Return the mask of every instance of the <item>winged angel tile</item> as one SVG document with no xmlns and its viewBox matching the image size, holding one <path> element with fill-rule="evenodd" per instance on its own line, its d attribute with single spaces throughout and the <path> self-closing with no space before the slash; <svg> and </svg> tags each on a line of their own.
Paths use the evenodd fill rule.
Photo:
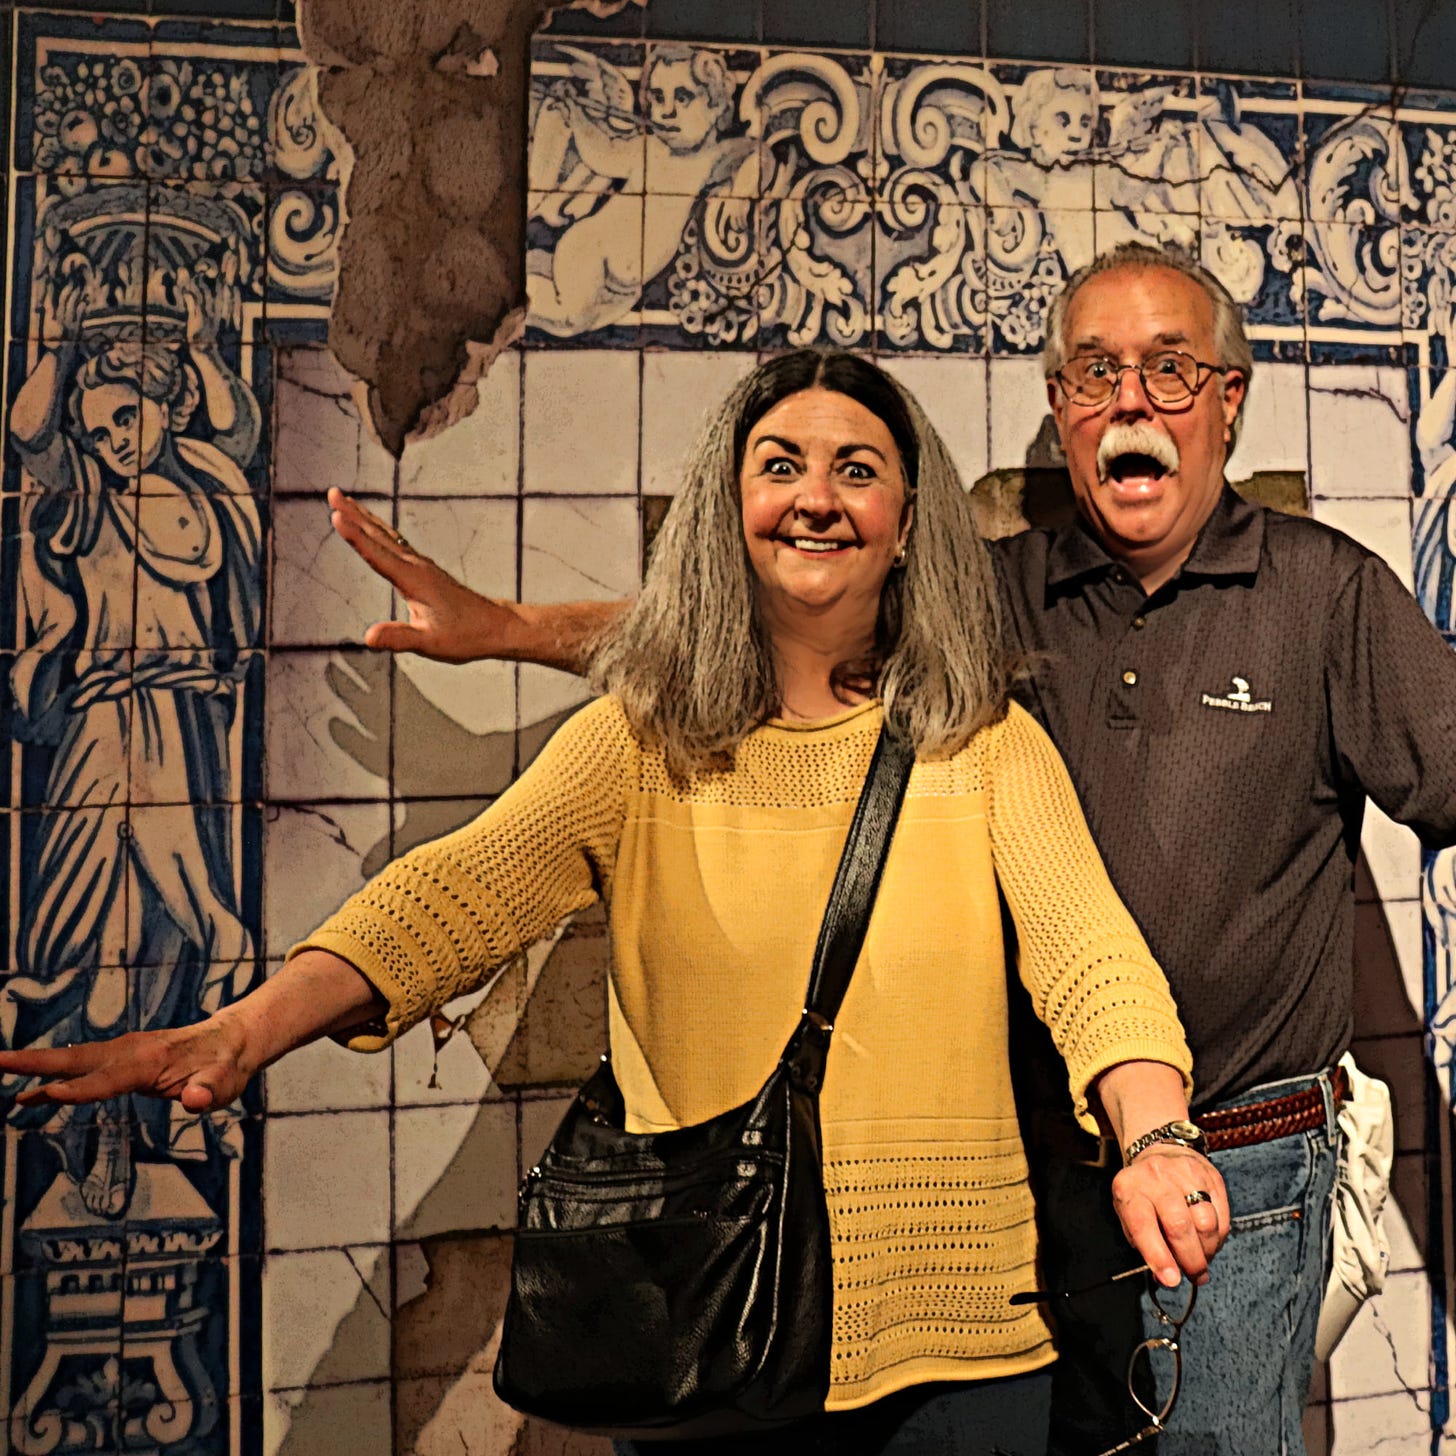
<svg viewBox="0 0 1456 1456">
<path fill-rule="evenodd" d="M 996 70 L 950 63 L 917 66 L 885 85 L 879 107 L 887 161 L 881 219 L 887 235 L 880 257 L 883 325 L 892 343 L 905 347 L 950 348 L 996 324 L 995 352 L 1039 348 L 1049 305 L 1065 277 L 1105 248 L 1127 240 L 1196 246 L 1241 302 L 1256 298 L 1269 265 L 1288 270 L 1299 200 L 1289 163 L 1269 136 L 1239 116 L 1237 96 L 1227 89 L 1207 97 L 1184 96 L 1174 85 L 1098 91 L 1092 73 L 1072 68 Z M 905 240 L 919 237 L 922 246 L 906 255 Z"/>
</svg>

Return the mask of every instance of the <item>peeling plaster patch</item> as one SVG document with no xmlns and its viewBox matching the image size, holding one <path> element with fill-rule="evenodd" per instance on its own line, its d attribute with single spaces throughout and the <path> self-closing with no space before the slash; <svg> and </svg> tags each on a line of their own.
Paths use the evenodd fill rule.
<svg viewBox="0 0 1456 1456">
<path fill-rule="evenodd" d="M 348 222 L 339 250 L 339 270 L 330 326 L 330 345 L 340 364 L 366 382 L 370 419 L 384 446 L 397 457 L 410 433 L 430 435 L 475 407 L 476 384 L 496 355 L 523 329 L 527 115 L 530 37 L 537 24 L 559 5 L 545 0 L 309 0 L 300 11 L 300 37 L 306 53 L 322 68 L 318 85 L 321 108 L 346 137 L 354 153 L 346 195 Z M 613 14 L 629 0 L 574 0 L 597 15 Z"/>
</svg>

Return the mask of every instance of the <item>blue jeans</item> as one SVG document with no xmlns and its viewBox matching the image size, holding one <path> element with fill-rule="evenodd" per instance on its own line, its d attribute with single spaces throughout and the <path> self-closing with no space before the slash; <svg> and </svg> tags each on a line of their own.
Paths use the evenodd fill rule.
<svg viewBox="0 0 1456 1456">
<path fill-rule="evenodd" d="M 1305 1456 L 1301 1420 L 1313 1370 L 1313 1343 L 1328 1268 L 1331 1201 L 1338 1150 L 1335 1110 L 1326 1075 L 1264 1084 L 1217 1105 L 1220 1110 L 1296 1092 L 1318 1083 L 1325 1089 L 1326 1118 L 1323 1128 L 1212 1155 L 1228 1187 L 1233 1219 L 1231 1235 L 1212 1263 L 1210 1282 L 1198 1290 L 1196 1308 L 1182 1331 L 1182 1385 L 1167 1431 L 1155 1444 L 1160 1456 Z M 1127 1396 L 1127 1359 L 1138 1340 L 1165 1332 L 1146 1308 L 1136 1280 L 1068 1300 L 1057 1311 L 1059 1360 L 1054 1369 L 1051 1456 L 1095 1456 L 1142 1428 L 1147 1419 Z M 1034 1153 L 1044 1267 L 1049 1287 L 1079 1290 L 1137 1262 L 1111 1207 L 1113 1172 Z M 1139 1447 L 1139 1456 L 1151 1456 L 1152 1442 Z"/>
<path fill-rule="evenodd" d="M 1182 1333 L 1183 1375 L 1178 1401 L 1158 1448 L 1163 1456 L 1306 1456 L 1301 1419 L 1312 1379 L 1316 1328 L 1329 1268 L 1331 1206 L 1339 1142 L 1328 1078 L 1303 1077 L 1261 1086 L 1218 1105 L 1227 1108 L 1299 1092 L 1318 1082 L 1325 1094 L 1325 1126 L 1257 1145 L 1218 1152 L 1212 1158 L 1228 1187 L 1232 1216 L 1230 1237 L 1212 1263 L 1210 1282 L 1199 1290 L 1196 1306 Z M 1145 1310 L 1146 1334 L 1157 1334 L 1152 1316 Z"/>
</svg>

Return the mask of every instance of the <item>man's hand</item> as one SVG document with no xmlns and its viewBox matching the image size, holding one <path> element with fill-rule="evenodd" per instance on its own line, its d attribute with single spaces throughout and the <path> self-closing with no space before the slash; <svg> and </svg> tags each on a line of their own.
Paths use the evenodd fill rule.
<svg viewBox="0 0 1456 1456">
<path fill-rule="evenodd" d="M 135 1092 L 176 1100 L 189 1112 L 200 1113 L 232 1103 L 241 1093 L 253 1070 L 246 1063 L 245 1038 L 240 1027 L 229 1022 L 225 1013 L 184 1028 L 129 1033 L 113 1039 L 82 1043 L 65 1048 L 0 1052 L 0 1075 L 50 1078 L 16 1097 L 18 1105 L 69 1104 L 100 1101 Z"/>
<path fill-rule="evenodd" d="M 363 643 L 372 650 L 413 653 L 439 661 L 461 664 L 489 658 L 535 662 L 577 674 L 587 667 L 592 643 L 623 609 L 624 604 L 611 602 L 562 603 L 544 607 L 494 600 L 473 591 L 407 543 L 400 534 L 339 489 L 331 488 L 327 494 L 333 527 L 376 573 L 389 582 L 405 604 L 407 619 L 373 623 L 365 632 Z"/>
<path fill-rule="evenodd" d="M 1230 1211 L 1222 1176 L 1208 1159 L 1192 1149 L 1173 1143 L 1154 1143 L 1113 1179 L 1113 1202 L 1127 1238 L 1141 1254 L 1160 1283 L 1172 1288 L 1184 1274 L 1197 1285 L 1208 1282 L 1208 1262 L 1222 1245 L 1230 1229 Z M 1208 1200 L 1188 1203 L 1188 1196 L 1206 1192 Z"/>
<path fill-rule="evenodd" d="M 462 663 L 489 657 L 508 656 L 519 632 L 519 614 L 514 604 L 498 603 L 466 587 L 428 557 L 421 555 L 383 521 L 336 487 L 327 492 L 333 527 L 376 573 L 390 583 L 404 603 L 408 619 L 373 623 L 364 633 L 364 645 L 377 651 L 410 652 L 439 661 Z"/>
</svg>

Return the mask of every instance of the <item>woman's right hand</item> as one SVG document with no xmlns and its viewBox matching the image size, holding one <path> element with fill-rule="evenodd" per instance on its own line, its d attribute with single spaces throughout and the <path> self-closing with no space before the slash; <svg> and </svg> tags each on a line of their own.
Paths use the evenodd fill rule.
<svg viewBox="0 0 1456 1456">
<path fill-rule="evenodd" d="M 406 605 L 407 619 L 376 622 L 364 632 L 364 644 L 371 649 L 393 652 L 410 652 L 439 661 L 461 663 L 492 657 L 509 656 L 521 621 L 515 605 L 496 602 L 468 588 L 432 560 L 411 548 L 398 532 L 338 488 L 330 488 L 328 498 L 333 528 L 377 574 L 390 583 Z"/>
<path fill-rule="evenodd" d="M 34 1076 L 45 1080 L 16 1097 L 19 1106 L 96 1102 L 135 1092 L 179 1101 L 188 1112 L 201 1113 L 234 1102 L 257 1067 L 249 1065 L 243 1029 L 224 1011 L 188 1027 L 130 1033 L 111 1039 L 76 1044 L 68 1047 L 0 1052 L 0 1076 Z"/>
</svg>

